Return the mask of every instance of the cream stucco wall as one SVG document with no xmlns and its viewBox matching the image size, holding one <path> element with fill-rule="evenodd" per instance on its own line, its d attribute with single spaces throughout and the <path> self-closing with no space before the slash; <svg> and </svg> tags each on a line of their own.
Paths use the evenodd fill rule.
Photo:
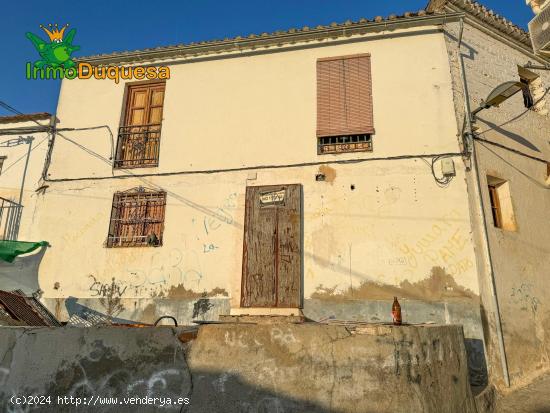
<svg viewBox="0 0 550 413">
<path fill-rule="evenodd" d="M 246 166 L 279 165 L 323 160 L 355 158 L 359 155 L 317 155 L 316 138 L 316 60 L 322 57 L 371 52 L 376 136 L 374 140 L 375 151 L 372 156 L 380 157 L 407 154 L 455 152 L 456 147 L 453 105 L 450 94 L 450 78 L 444 40 L 434 27 L 392 33 L 366 36 L 359 42 L 357 36 L 342 44 L 323 42 L 300 45 L 288 49 L 276 48 L 250 55 L 211 56 L 195 61 L 181 61 L 170 66 L 171 77 L 166 85 L 159 168 L 134 170 L 133 173 L 159 173 L 192 170 L 235 168 Z M 61 122 L 59 127 L 80 127 L 106 125 L 115 133 L 120 123 L 124 92 L 123 81 L 117 85 L 112 81 L 90 79 L 63 81 L 57 114 Z M 106 161 L 91 156 L 66 140 L 58 139 L 50 172 L 50 178 L 68 178 L 113 175 L 112 168 Z M 105 158 L 110 158 L 110 138 L 105 130 L 63 132 L 69 137 Z M 127 173 L 116 171 L 114 175 Z"/>
<path fill-rule="evenodd" d="M 126 297 L 147 297 L 181 284 L 194 291 L 209 291 L 217 287 L 227 290 L 238 306 L 240 291 L 245 185 L 267 185 L 285 183 L 302 183 L 304 198 L 304 244 L 305 294 L 308 298 L 319 285 L 343 289 L 369 281 L 395 285 L 405 280 L 414 283 L 428 277 L 434 265 L 444 267 L 462 286 L 477 292 L 477 280 L 470 240 L 467 204 L 461 190 L 464 185 L 464 169 L 459 169 L 457 179 L 446 189 L 437 188 L 428 166 L 418 159 L 334 166 L 331 170 L 335 177 L 333 182 L 315 182 L 318 166 L 259 171 L 256 180 L 248 181 L 246 172 L 188 176 L 117 180 L 57 184 L 40 198 L 38 232 L 49 234 L 48 240 L 53 246 L 44 261 L 41 283 L 48 295 L 92 297 L 97 293 L 91 286 L 97 280 L 108 284 L 113 276 L 126 289 Z M 161 186 L 168 190 L 163 247 L 158 248 L 104 249 L 113 192 L 140 186 L 153 187 Z M 52 289 L 55 281 L 60 283 L 59 292 Z M 55 252 L 56 248 L 64 255 L 62 260 Z"/>
</svg>

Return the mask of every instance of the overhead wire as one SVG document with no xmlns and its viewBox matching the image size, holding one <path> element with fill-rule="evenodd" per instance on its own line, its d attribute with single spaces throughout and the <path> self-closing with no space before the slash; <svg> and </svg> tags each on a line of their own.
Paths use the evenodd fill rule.
<svg viewBox="0 0 550 413">
<path fill-rule="evenodd" d="M 514 165 L 514 164 L 507 160 L 496 152 L 491 149 L 486 145 L 484 144 L 482 140 L 478 140 L 481 146 L 482 146 L 487 150 L 518 172 L 532 182 L 543 189 L 548 190 L 550 190 L 550 186 L 547 185 L 542 183 L 538 180 L 534 178 L 527 173 L 523 171 L 518 167 Z"/>
</svg>

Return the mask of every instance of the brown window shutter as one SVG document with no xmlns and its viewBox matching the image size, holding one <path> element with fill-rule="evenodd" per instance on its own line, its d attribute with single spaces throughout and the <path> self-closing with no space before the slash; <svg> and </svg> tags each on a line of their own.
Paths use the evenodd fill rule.
<svg viewBox="0 0 550 413">
<path fill-rule="evenodd" d="M 371 62 L 370 54 L 351 55 L 351 56 L 325 58 L 317 60 L 317 137 L 364 134 L 374 134 L 372 91 Z"/>
<path fill-rule="evenodd" d="M 162 240 L 164 228 L 165 211 L 166 203 L 166 192 L 159 192 L 146 190 L 142 188 L 136 188 L 131 190 L 123 192 L 116 192 L 114 195 L 107 244 L 108 247 L 153 246 L 157 246 L 162 245 Z"/>
</svg>

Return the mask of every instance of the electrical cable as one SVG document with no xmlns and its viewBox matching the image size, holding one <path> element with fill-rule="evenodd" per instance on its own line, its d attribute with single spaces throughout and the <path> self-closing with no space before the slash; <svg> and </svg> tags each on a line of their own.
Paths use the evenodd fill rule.
<svg viewBox="0 0 550 413">
<path fill-rule="evenodd" d="M 505 159 L 500 155 L 494 151 L 489 148 L 488 146 L 483 143 L 485 141 L 477 139 L 483 147 L 501 160 L 508 165 L 525 177 L 532 182 L 543 189 L 548 190 L 550 190 L 550 187 L 540 182 L 536 179 L 532 177 L 525 172 L 520 169 L 509 161 Z"/>
<path fill-rule="evenodd" d="M 499 125 L 495 126 L 499 128 L 508 124 L 514 122 L 522 117 L 534 109 L 530 108 L 529 109 L 525 109 L 524 111 L 517 115 L 513 118 Z M 543 95 L 535 102 L 534 101 L 533 107 L 534 107 L 544 99 L 550 90 L 550 87 L 545 89 L 545 91 Z M 494 129 L 496 127 L 491 127 L 481 132 L 477 132 L 478 135 L 481 135 L 489 131 Z"/>
<path fill-rule="evenodd" d="M 335 164 L 352 164 L 373 161 L 415 159 L 421 159 L 439 157 L 460 157 L 465 154 L 461 152 L 448 152 L 450 153 L 430 154 L 404 155 L 385 157 L 348 159 L 346 160 L 334 160 L 307 162 L 290 164 L 268 165 L 258 165 L 242 167 L 204 170 L 195 170 L 136 174 L 127 169 L 122 168 L 118 169 L 127 172 L 127 175 L 123 175 L 96 177 L 66 178 L 47 178 L 46 181 L 53 182 L 64 182 L 90 180 L 101 180 L 117 178 L 147 177 L 158 176 L 188 175 L 197 174 L 212 174 L 228 172 L 235 172 L 253 170 L 278 169 L 311 166 L 317 166 Z M 110 163 L 108 159 L 94 152 L 82 145 L 60 134 L 63 138 L 68 140 L 87 152 L 93 152 L 93 156 Z"/>
<path fill-rule="evenodd" d="M 25 154 L 16 160 L 12 163 L 7 166 L 7 167 L 2 169 L 2 174 L 6 173 L 12 167 L 23 159 L 27 157 L 27 153 L 25 153 Z M 45 138 L 41 140 L 38 144 L 31 148 L 31 152 L 38 148 L 41 144 L 47 140 L 49 136 L 49 133 Z"/>
<path fill-rule="evenodd" d="M 507 146 L 493 141 L 488 140 L 475 136 L 474 135 L 474 140 L 486 143 L 514 153 L 525 157 L 542 163 L 550 163 L 550 161 L 542 158 L 537 157 Z"/>
<path fill-rule="evenodd" d="M 23 113 L 12 107 L 6 103 L 2 101 L 0 101 L 0 107 L 2 107 L 7 110 L 18 115 L 23 115 Z"/>
<path fill-rule="evenodd" d="M 100 125 L 98 126 L 87 127 L 75 128 L 60 128 L 55 130 L 58 131 L 78 131 L 95 130 L 104 128 L 108 130 L 110 136 L 111 150 L 111 154 L 110 159 L 112 160 L 114 157 L 114 135 L 111 129 L 108 125 Z"/>
<path fill-rule="evenodd" d="M 127 169 L 120 168 L 128 174 L 126 175 L 109 176 L 103 177 L 71 178 L 51 179 L 47 177 L 47 172 L 51 163 L 51 149 L 54 148 L 52 143 L 46 156 L 42 179 L 49 182 L 62 182 L 86 180 L 99 180 L 103 179 L 158 176 L 165 176 L 189 174 L 204 174 L 241 171 L 250 170 L 275 169 L 308 166 L 317 166 L 331 164 L 337 164 L 360 163 L 369 161 L 386 160 L 415 159 L 422 159 L 431 158 L 432 160 L 430 167 L 434 178 L 437 184 L 441 186 L 447 186 L 453 177 L 447 177 L 439 178 L 435 172 L 435 162 L 446 157 L 461 156 L 465 155 L 462 153 L 450 153 L 423 155 L 404 155 L 392 157 L 365 158 L 346 160 L 321 161 L 315 162 L 280 165 L 265 165 L 236 168 L 230 168 L 214 170 L 190 171 L 184 171 L 150 174 L 135 174 Z M 114 157 L 114 136 L 112 131 L 108 125 L 78 128 L 64 128 L 54 129 L 52 140 L 58 135 L 75 145 L 90 155 L 107 163 L 112 167 L 112 161 Z M 60 133 L 62 131 L 79 131 L 100 129 L 105 128 L 109 131 L 111 146 L 111 157 L 108 159 Z M 0 105 L 10 111 L 20 115 L 24 114 L 1 100 Z M 33 121 L 42 127 L 38 122 Z"/>
</svg>

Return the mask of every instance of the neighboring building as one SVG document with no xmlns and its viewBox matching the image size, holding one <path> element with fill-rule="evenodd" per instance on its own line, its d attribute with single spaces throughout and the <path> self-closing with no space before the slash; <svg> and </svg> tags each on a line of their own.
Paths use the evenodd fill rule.
<svg viewBox="0 0 550 413">
<path fill-rule="evenodd" d="M 175 316 L 181 324 L 196 319 L 216 319 L 221 314 L 299 314 L 318 320 L 328 318 L 389 321 L 393 296 L 400 297 L 406 322 L 463 323 L 474 384 L 485 381 L 485 353 L 490 374 L 498 380 L 507 368 L 514 382 L 548 364 L 546 331 L 550 328 L 550 316 L 545 302 L 550 292 L 544 277 L 550 268 L 547 246 L 550 240 L 548 177 L 548 108 L 543 91 L 550 82 L 548 74 L 522 68 L 529 61 L 542 61 L 532 54 L 527 33 L 473 1 L 431 1 L 426 12 L 306 28 L 219 41 L 81 58 L 94 65 L 168 65 L 171 77 L 165 82 L 118 83 L 96 79 L 63 81 L 56 115 L 59 122 L 43 189 L 38 191 L 32 236 L 52 244 L 41 265 L 39 282 L 46 301 L 58 318 L 66 320 L 85 308 L 111 316 L 148 323 L 163 315 Z M 476 146 L 478 169 L 462 143 L 464 100 L 458 45 L 463 18 L 462 52 L 473 110 L 494 87 L 505 81 L 524 79 L 525 90 L 496 108 L 478 114 Z M 507 363 L 502 363 L 498 319 L 502 324 Z M 491 294 L 494 276 L 500 308 L 500 317 Z M 480 175 L 481 200 L 475 173 Z"/>
<path fill-rule="evenodd" d="M 526 4 L 530 6 L 535 14 L 539 14 L 543 8 L 544 9 L 549 3 L 549 0 L 526 0 Z"/>
<path fill-rule="evenodd" d="M 428 9 L 449 12 L 463 11 L 467 13 L 463 36 L 462 52 L 472 110 L 479 106 L 493 88 L 507 81 L 520 80 L 527 85 L 531 98 L 520 93 L 496 108 L 485 110 L 478 114 L 475 148 L 485 221 L 481 219 L 475 167 L 467 176 L 478 271 L 480 276 L 481 312 L 484 321 L 485 341 L 488 346 L 489 365 L 494 376 L 501 376 L 503 362 L 498 337 L 498 318 L 493 297 L 492 280 L 493 276 L 499 306 L 503 335 L 503 344 L 511 384 L 517 383 L 534 372 L 549 367 L 550 333 L 550 285 L 548 278 L 550 267 L 550 221 L 547 216 L 550 205 L 550 129 L 548 89 L 550 85 L 550 72 L 523 68 L 529 61 L 540 66 L 549 63 L 534 55 L 528 34 L 476 3 L 462 0 L 432 1 Z M 463 127 L 464 97 L 457 51 L 457 40 L 461 30 L 458 24 L 450 23 L 445 26 L 446 40 L 449 52 L 458 129 Z"/>
<path fill-rule="evenodd" d="M 0 116 L 0 240 L 36 241 L 31 236 L 35 215 L 35 203 L 37 199 L 37 191 L 41 191 L 42 181 L 42 175 L 50 141 L 50 131 L 53 119 L 49 113 L 35 113 L 9 116 Z M 46 250 L 45 246 L 32 254 L 18 257 L 11 262 L 7 262 L 2 259 L 2 249 L 3 243 L 0 241 L 0 289 L 7 290 L 22 289 L 27 295 L 39 291 L 38 276 L 38 270 L 42 257 Z M 24 248 L 22 244 L 17 245 Z"/>
<path fill-rule="evenodd" d="M 8 239 L 12 236 L 16 239 L 26 239 L 29 233 L 36 195 L 35 191 L 42 176 L 44 162 L 48 148 L 48 133 L 52 116 L 47 113 L 38 113 L 10 116 L 0 116 L 0 198 L 2 212 L 9 202 L 10 203 L 24 206 L 19 227 L 16 223 L 20 220 L 10 219 L 3 212 L 1 216 L 0 234 L 2 239 Z M 24 191 L 20 192 L 23 185 Z"/>
</svg>

